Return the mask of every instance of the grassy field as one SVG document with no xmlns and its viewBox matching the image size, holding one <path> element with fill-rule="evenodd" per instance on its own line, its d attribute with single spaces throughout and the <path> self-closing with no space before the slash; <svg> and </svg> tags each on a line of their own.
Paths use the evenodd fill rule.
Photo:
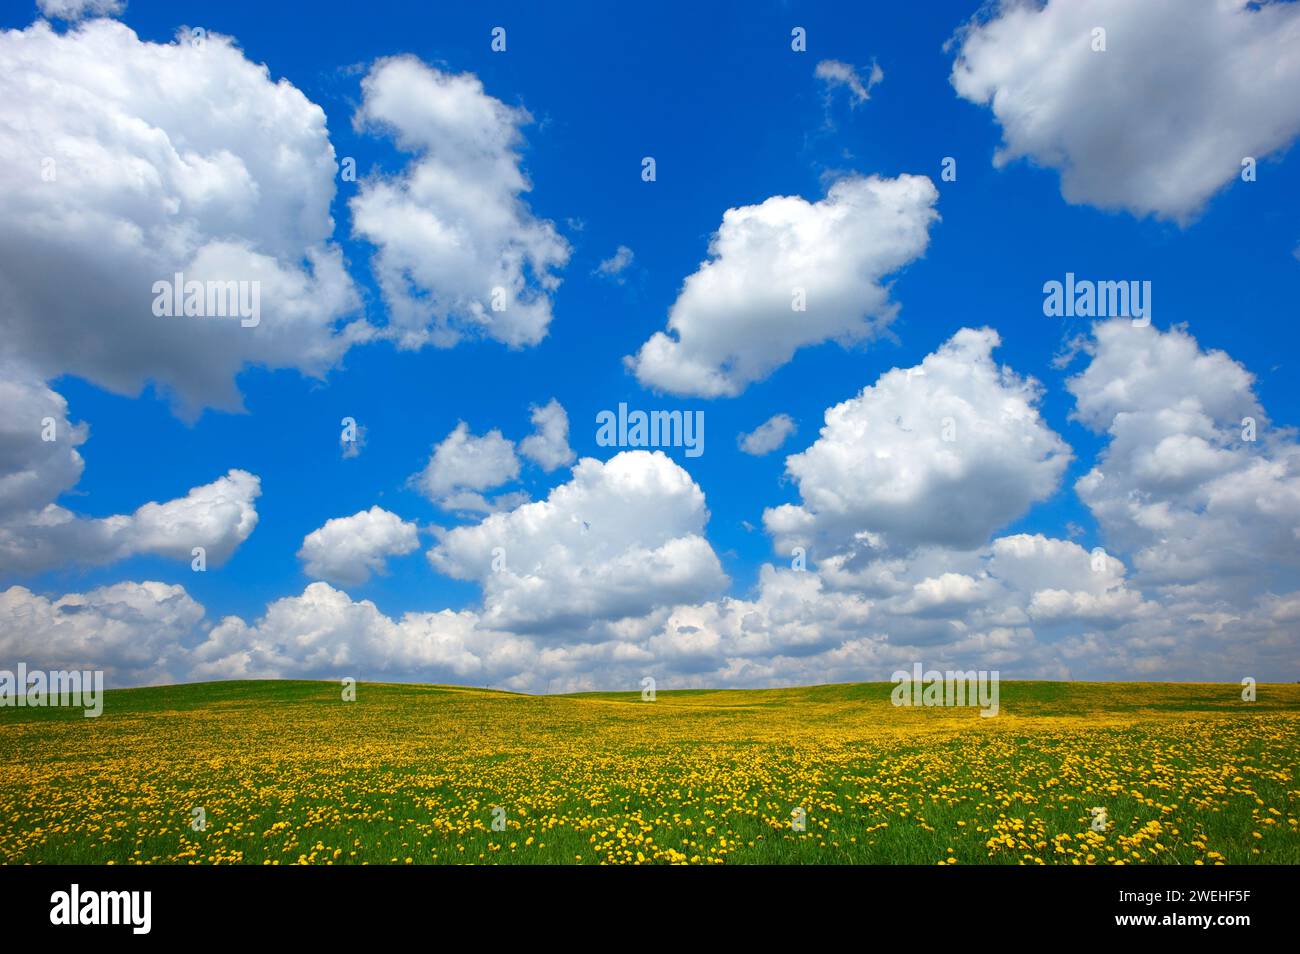
<svg viewBox="0 0 1300 954">
<path fill-rule="evenodd" d="M 339 684 L 263 680 L 110 691 L 98 720 L 69 709 L 0 709 L 0 861 L 8 863 L 675 863 L 1133 864 L 1300 863 L 1300 685 L 1259 686 L 1258 702 L 1244 703 L 1235 685 L 1002 683 L 1000 716 L 981 719 L 975 709 L 894 708 L 888 684 L 857 684 L 780 690 L 660 692 L 652 703 L 634 693 L 536 697 L 454 687 L 360 684 L 355 702 L 343 703 Z M 1106 809 L 1106 831 L 1092 831 L 1090 808 Z M 191 828 L 195 807 L 206 813 L 205 830 Z M 795 809 L 806 814 L 806 831 L 793 830 Z"/>
</svg>

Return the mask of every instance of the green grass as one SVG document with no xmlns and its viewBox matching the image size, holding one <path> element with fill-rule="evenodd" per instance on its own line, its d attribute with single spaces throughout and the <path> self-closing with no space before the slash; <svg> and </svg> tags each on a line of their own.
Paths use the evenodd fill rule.
<svg viewBox="0 0 1300 954">
<path fill-rule="evenodd" d="M 1300 685 L 1259 686 L 1258 702 L 1244 703 L 1237 685 L 1002 682 L 998 718 L 983 719 L 975 709 L 901 708 L 890 705 L 891 684 L 846 684 L 785 689 L 660 691 L 651 703 L 635 692 L 540 697 L 461 687 L 361 684 L 355 704 L 342 702 L 339 684 L 304 681 L 241 681 L 109 691 L 98 720 L 71 709 L 0 709 L 0 860 L 11 863 L 406 862 L 575 863 L 684 860 L 702 863 L 1076 863 L 1299 863 Z M 1090 832 L 1091 807 L 1105 807 L 1110 823 L 1104 835 Z M 493 806 L 506 809 L 506 830 L 491 829 Z M 807 831 L 792 830 L 791 810 L 806 811 Z M 191 830 L 191 810 L 202 806 L 207 829 Z"/>
</svg>

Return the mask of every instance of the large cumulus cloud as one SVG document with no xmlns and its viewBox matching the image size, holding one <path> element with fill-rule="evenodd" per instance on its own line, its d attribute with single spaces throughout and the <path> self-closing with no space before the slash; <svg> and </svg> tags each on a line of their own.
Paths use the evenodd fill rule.
<svg viewBox="0 0 1300 954">
<path fill-rule="evenodd" d="M 995 330 L 964 328 L 914 369 L 893 369 L 855 397 L 827 410 L 819 439 L 803 452 L 787 457 L 786 471 L 796 484 L 803 502 L 767 509 L 763 521 L 782 552 L 801 545 L 818 558 L 858 550 L 904 551 L 926 543 L 969 549 L 985 543 L 991 534 L 1054 492 L 1072 452 L 1042 419 L 1038 410 L 1039 384 L 993 362 L 992 351 L 1001 341 Z"/>
<path fill-rule="evenodd" d="M 359 127 L 391 136 L 399 148 L 413 155 L 407 167 L 397 175 L 369 175 L 350 204 L 355 234 L 376 246 L 373 266 L 389 312 L 388 333 L 404 348 L 452 346 L 466 336 L 485 336 L 515 347 L 535 345 L 545 337 L 553 313 L 551 296 L 560 282 L 555 272 L 568 261 L 569 248 L 552 223 L 535 217 L 521 196 L 532 188 L 520 164 L 521 128 L 532 120 L 527 111 L 490 96 L 474 74 L 441 72 L 408 55 L 377 61 L 362 82 L 363 99 L 354 120 Z"/>
<path fill-rule="evenodd" d="M 352 343 L 370 336 L 368 325 L 349 319 L 359 302 L 333 235 L 330 211 L 336 166 L 323 111 L 286 80 L 273 81 L 266 67 L 250 62 L 228 37 L 183 35 L 175 44 L 146 43 L 119 21 L 94 18 L 61 35 L 44 22 L 0 34 L 0 354 L 24 362 L 45 378 L 72 372 L 117 393 L 136 394 L 150 381 L 171 394 L 184 414 L 192 415 L 205 406 L 239 408 L 235 376 L 247 363 L 322 375 Z M 229 318 L 163 318 L 153 315 L 154 282 L 172 280 L 179 271 L 186 281 L 260 282 L 261 319 L 255 328 Z"/>
<path fill-rule="evenodd" d="M 1203 594 L 1231 594 L 1240 603 L 1264 590 L 1300 586 L 1300 450 L 1294 430 L 1273 427 L 1254 393 L 1254 377 L 1223 351 L 1204 350 L 1184 328 L 1161 330 L 1120 321 L 1097 324 L 1090 364 L 1068 382 L 1081 422 L 1109 439 L 1095 466 L 1078 481 L 1076 491 L 1095 514 L 1105 536 L 1116 549 L 1131 553 L 1140 577 L 1150 585 L 1195 587 Z"/>
<path fill-rule="evenodd" d="M 703 532 L 708 516 L 703 493 L 689 475 L 662 452 L 628 451 L 603 462 L 588 457 L 577 462 L 570 481 L 555 488 L 547 499 L 489 516 L 479 524 L 450 530 L 428 554 L 433 567 L 456 578 L 475 580 L 484 588 L 484 619 L 490 626 L 527 631 L 565 629 L 579 634 L 595 622 L 642 615 L 659 606 L 706 596 L 723 589 L 729 582 Z"/>
<path fill-rule="evenodd" d="M 1022 158 L 1059 171 L 1065 200 L 1185 222 L 1195 217 L 1212 196 L 1240 173 L 1243 157 L 1263 158 L 1286 147 L 1300 132 L 1300 8 L 1294 3 L 1240 0 L 1050 0 L 1046 3 L 1004 0 L 962 32 L 951 81 L 960 96 L 990 108 L 1002 129 L 1003 143 L 994 160 L 998 166 Z M 1094 51 L 1093 30 L 1106 30 L 1106 51 Z"/>
</svg>

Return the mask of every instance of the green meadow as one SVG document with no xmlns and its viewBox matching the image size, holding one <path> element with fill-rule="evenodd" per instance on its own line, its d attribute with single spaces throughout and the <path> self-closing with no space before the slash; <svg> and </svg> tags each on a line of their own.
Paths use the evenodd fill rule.
<svg viewBox="0 0 1300 954">
<path fill-rule="evenodd" d="M 99 719 L 68 708 L 0 708 L 0 861 L 12 864 L 263 864 L 598 863 L 1139 864 L 1300 864 L 1300 685 L 1261 685 L 1252 703 L 1232 684 L 1003 682 L 998 716 L 982 719 L 977 708 L 894 706 L 887 682 L 765 690 L 660 691 L 651 702 L 634 693 L 533 696 L 462 687 L 362 683 L 349 703 L 336 682 L 245 681 L 108 691 Z"/>
</svg>

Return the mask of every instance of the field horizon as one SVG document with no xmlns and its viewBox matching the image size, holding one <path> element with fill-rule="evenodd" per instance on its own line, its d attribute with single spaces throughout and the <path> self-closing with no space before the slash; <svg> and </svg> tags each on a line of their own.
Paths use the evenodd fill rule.
<svg viewBox="0 0 1300 954">
<path fill-rule="evenodd" d="M 1002 681 L 998 716 L 982 719 L 976 707 L 894 706 L 891 683 L 847 683 L 773 689 L 660 690 L 650 702 L 634 691 L 534 695 L 487 688 L 406 683 L 358 683 L 354 701 L 344 701 L 340 683 L 304 680 L 241 680 L 107 690 L 102 716 L 88 719 L 74 708 L 0 708 L 0 860 L 9 863 L 133 864 L 537 863 L 1210 864 L 1300 862 L 1300 788 L 1294 775 L 1300 749 L 1300 684 L 1259 684 L 1253 703 L 1232 683 Z"/>
</svg>

